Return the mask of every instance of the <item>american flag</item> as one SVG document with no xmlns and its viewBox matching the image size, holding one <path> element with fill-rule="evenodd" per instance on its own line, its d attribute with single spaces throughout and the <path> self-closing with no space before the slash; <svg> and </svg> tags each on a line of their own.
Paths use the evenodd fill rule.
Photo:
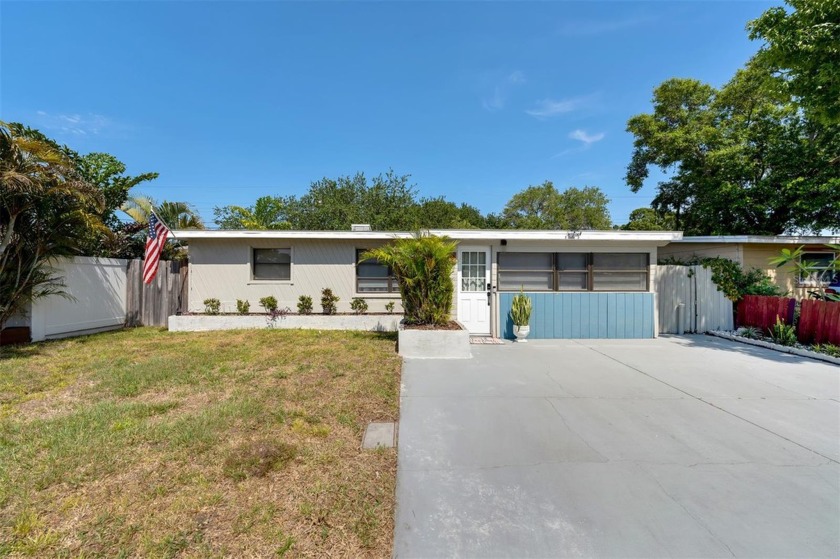
<svg viewBox="0 0 840 559">
<path fill-rule="evenodd" d="M 157 273 L 160 256 L 170 231 L 160 219 L 152 212 L 149 218 L 149 235 L 146 244 L 144 265 L 143 268 L 143 279 L 145 284 L 151 283 Z"/>
</svg>

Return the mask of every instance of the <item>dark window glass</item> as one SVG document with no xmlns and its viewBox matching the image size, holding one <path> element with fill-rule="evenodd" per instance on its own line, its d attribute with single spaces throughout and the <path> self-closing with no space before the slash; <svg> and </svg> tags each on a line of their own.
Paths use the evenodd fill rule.
<svg viewBox="0 0 840 559">
<path fill-rule="evenodd" d="M 381 264 L 376 259 L 369 259 L 359 262 L 356 267 L 357 287 L 357 292 L 399 292 L 399 288 L 397 282 L 388 266 Z M 357 260 L 364 251 L 365 250 L 357 250 Z"/>
<path fill-rule="evenodd" d="M 253 249 L 253 279 L 259 279 L 282 280 L 290 280 L 291 266 L 291 249 L 286 248 L 282 249 Z"/>
</svg>

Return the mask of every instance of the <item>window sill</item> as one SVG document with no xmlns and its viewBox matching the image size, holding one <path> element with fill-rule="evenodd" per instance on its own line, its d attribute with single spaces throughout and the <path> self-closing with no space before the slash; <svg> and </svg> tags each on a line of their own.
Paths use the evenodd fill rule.
<svg viewBox="0 0 840 559">
<path fill-rule="evenodd" d="M 356 292 L 354 296 L 366 299 L 400 299 L 401 297 L 400 293 L 384 293 L 362 292 Z"/>
<path fill-rule="evenodd" d="M 283 280 L 251 280 L 245 285 L 288 285 L 290 286 L 295 284 L 291 281 Z"/>
</svg>

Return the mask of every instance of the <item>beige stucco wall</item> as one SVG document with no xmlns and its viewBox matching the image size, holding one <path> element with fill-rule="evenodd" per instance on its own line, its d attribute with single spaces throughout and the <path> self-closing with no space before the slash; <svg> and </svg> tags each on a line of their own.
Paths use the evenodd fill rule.
<svg viewBox="0 0 840 559">
<path fill-rule="evenodd" d="M 659 260 L 670 259 L 686 262 L 696 258 L 719 257 L 730 259 L 743 265 L 743 258 L 742 245 L 735 243 L 671 243 L 663 247 L 659 247 L 658 256 Z"/>
<path fill-rule="evenodd" d="M 296 313 L 298 300 L 302 294 L 313 298 L 313 312 L 320 312 L 321 289 L 328 287 L 339 297 L 338 312 L 351 312 L 350 303 L 353 297 L 363 297 L 369 305 L 369 312 L 385 312 L 385 306 L 390 300 L 395 302 L 395 312 L 401 312 L 399 294 L 359 293 L 355 292 L 355 279 L 356 249 L 373 248 L 373 243 L 360 244 L 354 241 L 341 240 L 223 239 L 195 239 L 190 242 L 189 308 L 191 312 L 204 312 L 203 300 L 217 297 L 222 303 L 221 312 L 236 312 L 236 299 L 249 299 L 252 312 L 264 312 L 259 305 L 260 298 L 273 294 L 277 299 L 280 307 L 288 307 Z M 251 262 L 253 248 L 292 248 L 291 280 L 287 281 L 253 280 Z"/>
</svg>

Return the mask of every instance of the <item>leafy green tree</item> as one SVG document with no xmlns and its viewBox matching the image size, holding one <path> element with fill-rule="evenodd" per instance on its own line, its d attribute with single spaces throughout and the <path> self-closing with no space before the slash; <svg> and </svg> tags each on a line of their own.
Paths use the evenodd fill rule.
<svg viewBox="0 0 840 559">
<path fill-rule="evenodd" d="M 546 181 L 542 185 L 530 186 L 513 196 L 504 208 L 502 216 L 503 223 L 509 227 L 519 229 L 559 229 L 582 230 L 609 229 L 611 224 L 607 207 L 609 200 L 598 187 L 570 188 L 560 194 L 551 181 Z"/>
<path fill-rule="evenodd" d="M 413 229 L 468 229 L 483 228 L 487 225 L 484 218 L 478 209 L 465 203 L 458 205 L 441 197 L 435 198 L 422 198 L 414 209 L 415 216 Z"/>
<path fill-rule="evenodd" d="M 262 196 L 256 200 L 255 204 L 247 207 L 232 205 L 214 208 L 215 223 L 222 229 L 237 230 L 277 230 L 290 229 L 289 214 L 290 205 L 294 203 L 294 199 L 271 196 Z"/>
<path fill-rule="evenodd" d="M 104 203 L 101 219 L 107 226 L 114 228 L 121 225 L 116 213 L 127 200 L 131 189 L 141 183 L 156 179 L 160 175 L 155 172 L 145 173 L 135 176 L 125 175 L 126 165 L 112 155 L 105 153 L 91 153 L 86 155 L 74 157 L 74 161 L 80 176 L 87 182 L 95 186 L 101 191 Z"/>
<path fill-rule="evenodd" d="M 152 211 L 171 229 L 183 230 L 188 229 L 205 229 L 204 224 L 198 212 L 189 203 L 176 201 L 165 201 L 158 203 L 149 196 L 138 195 L 129 197 L 122 207 L 123 211 L 136 222 L 143 225 L 147 225 Z"/>
<path fill-rule="evenodd" d="M 747 24 L 751 39 L 761 39 L 766 42 L 757 57 L 777 75 L 782 77 L 790 92 L 813 118 L 827 124 L 840 124 L 840 3 L 836 0 L 786 0 L 795 11 L 788 12 L 782 7 L 775 7 L 768 10 L 761 16 Z"/>
<path fill-rule="evenodd" d="M 634 209 L 630 214 L 628 223 L 618 227 L 622 230 L 639 231 L 671 231 L 675 229 L 675 216 L 671 213 L 662 214 L 652 208 L 646 207 Z"/>
<path fill-rule="evenodd" d="M 10 317 L 23 310 L 30 301 L 53 294 L 64 294 L 62 280 L 49 266 L 50 260 L 57 257 L 78 254 L 83 239 L 94 231 L 105 229 L 100 219 L 104 204 L 101 191 L 83 179 L 67 151 L 35 130 L 16 123 L 0 123 L 0 330 Z"/>
<path fill-rule="evenodd" d="M 625 180 L 635 193 L 641 189 L 651 166 L 672 174 L 660 183 L 651 207 L 662 214 L 675 213 L 675 227 L 693 235 L 714 234 L 780 234 L 786 232 L 837 229 L 840 222 L 840 158 L 840 128 L 809 121 L 784 92 L 779 80 L 759 63 L 755 62 L 736 73 L 735 77 L 720 90 L 692 79 L 670 79 L 654 89 L 653 113 L 637 115 L 629 120 L 627 129 L 635 136 L 633 152 Z"/>
</svg>

